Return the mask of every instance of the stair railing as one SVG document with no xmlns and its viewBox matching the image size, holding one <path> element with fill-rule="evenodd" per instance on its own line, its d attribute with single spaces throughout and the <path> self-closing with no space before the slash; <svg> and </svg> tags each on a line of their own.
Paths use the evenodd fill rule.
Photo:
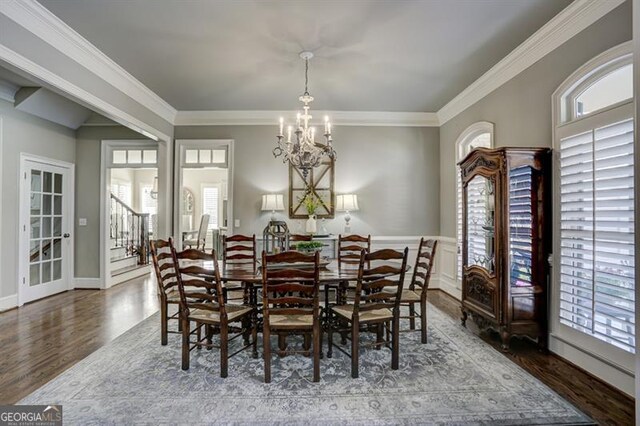
<svg viewBox="0 0 640 426">
<path fill-rule="evenodd" d="M 137 256 L 139 265 L 144 265 L 149 263 L 149 213 L 137 213 L 129 206 L 112 193 L 110 196 L 110 237 L 113 242 L 112 248 L 124 248 L 127 256 Z"/>
</svg>

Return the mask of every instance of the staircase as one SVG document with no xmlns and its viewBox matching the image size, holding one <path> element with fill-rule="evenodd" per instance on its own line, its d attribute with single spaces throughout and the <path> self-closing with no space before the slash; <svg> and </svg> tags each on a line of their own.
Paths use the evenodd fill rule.
<svg viewBox="0 0 640 426">
<path fill-rule="evenodd" d="M 113 284 L 125 281 L 148 272 L 149 258 L 149 214 L 136 212 L 129 206 L 112 193 L 110 199 L 110 270 Z"/>
</svg>

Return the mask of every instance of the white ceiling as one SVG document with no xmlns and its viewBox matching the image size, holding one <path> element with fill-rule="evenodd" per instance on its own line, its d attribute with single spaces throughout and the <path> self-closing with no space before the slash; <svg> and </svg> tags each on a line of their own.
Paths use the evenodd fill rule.
<svg viewBox="0 0 640 426">
<path fill-rule="evenodd" d="M 380 0 L 372 1 L 302 0 L 298 1 L 206 0 L 38 0 L 46 7 L 178 110 L 286 110 L 298 107 L 297 97 L 304 89 L 304 62 L 297 56 L 301 50 L 312 50 L 316 56 L 310 63 L 310 93 L 315 96 L 314 109 L 353 111 L 436 111 L 484 73 L 567 5 L 572 0 Z"/>
</svg>

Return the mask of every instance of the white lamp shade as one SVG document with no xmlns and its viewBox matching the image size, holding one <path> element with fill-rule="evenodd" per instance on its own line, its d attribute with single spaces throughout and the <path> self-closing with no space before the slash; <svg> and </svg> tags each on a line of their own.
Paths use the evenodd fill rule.
<svg viewBox="0 0 640 426">
<path fill-rule="evenodd" d="M 336 211 L 355 211 L 359 210 L 357 198 L 357 195 L 353 194 L 345 194 L 341 195 L 337 195 L 336 204 Z"/>
<path fill-rule="evenodd" d="M 284 210 L 283 195 L 281 194 L 266 194 L 262 196 L 262 206 L 261 211 L 280 211 Z"/>
</svg>

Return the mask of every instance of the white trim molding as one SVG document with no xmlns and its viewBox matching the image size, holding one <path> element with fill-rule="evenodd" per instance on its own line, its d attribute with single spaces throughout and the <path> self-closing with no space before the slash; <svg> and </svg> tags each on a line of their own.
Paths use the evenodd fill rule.
<svg viewBox="0 0 640 426">
<path fill-rule="evenodd" d="M 18 306 L 18 297 L 17 293 L 12 295 L 6 296 L 0 298 L 0 312 L 1 312 L 14 308 Z"/>
<path fill-rule="evenodd" d="M 0 99 L 10 102 L 10 103 L 14 103 L 15 99 L 15 95 L 19 89 L 19 86 L 4 80 L 0 80 Z"/>
<path fill-rule="evenodd" d="M 483 75 L 440 109 L 437 113 L 440 125 L 444 124 L 522 72 L 573 37 L 622 4 L 624 0 L 576 0 L 558 14 Z"/>
<path fill-rule="evenodd" d="M 133 130 L 155 140 L 161 139 L 165 141 L 171 140 L 170 136 L 161 132 L 104 100 L 64 79 L 56 74 L 14 51 L 1 44 L 0 45 L 0 59 L 51 85 L 55 88 L 71 96 L 71 99 L 78 101 L 80 104 L 98 112 L 108 118 L 119 122 Z"/>
<path fill-rule="evenodd" d="M 102 289 L 102 280 L 99 278 L 93 278 L 75 277 L 74 282 L 73 289 Z"/>
<path fill-rule="evenodd" d="M 0 12 L 62 53 L 116 88 L 168 122 L 173 123 L 176 113 L 176 109 L 124 69 L 46 8 L 34 0 L 0 1 Z"/>
<path fill-rule="evenodd" d="M 411 112 L 350 111 L 315 111 L 318 116 L 329 115 L 335 125 L 350 126 L 426 127 L 439 127 L 437 113 Z M 175 118 L 174 125 L 179 126 L 233 125 L 276 125 L 279 117 L 291 116 L 293 111 L 257 111 L 178 111 Z"/>
</svg>

